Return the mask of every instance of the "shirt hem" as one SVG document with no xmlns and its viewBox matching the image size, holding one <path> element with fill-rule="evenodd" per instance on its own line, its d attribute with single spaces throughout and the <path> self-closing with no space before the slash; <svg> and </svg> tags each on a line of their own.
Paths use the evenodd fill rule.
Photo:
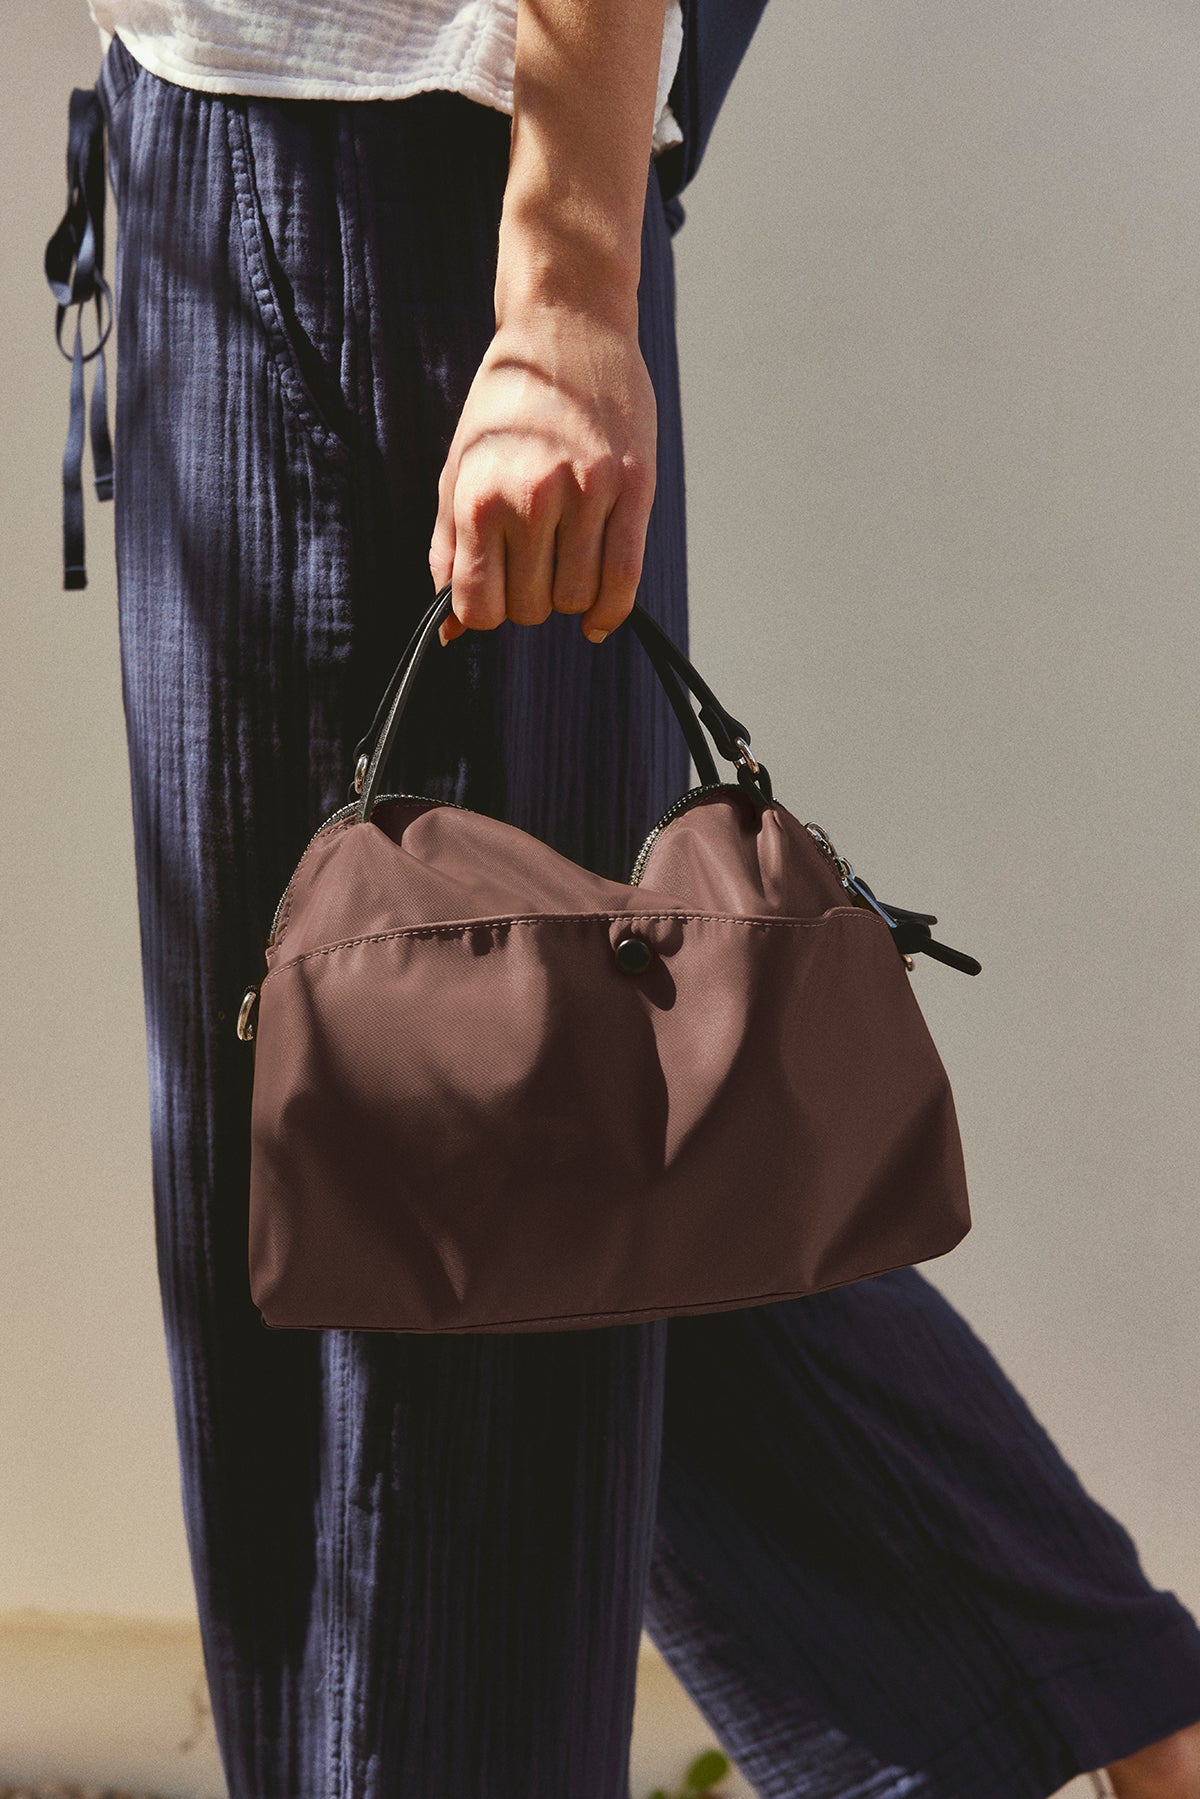
<svg viewBox="0 0 1200 1799">
<path fill-rule="evenodd" d="M 151 74 L 174 85 L 212 94 L 243 94 L 256 97 L 360 101 L 397 100 L 432 91 L 450 91 L 511 116 L 513 109 L 512 91 L 474 70 L 457 70 L 388 76 L 378 81 L 355 81 L 326 76 L 286 75 L 255 70 L 224 69 L 218 74 L 201 72 L 192 65 L 165 57 L 135 34 L 128 36 L 118 28 L 116 33 L 131 55 Z M 683 134 L 668 104 L 664 104 L 653 129 L 651 149 L 652 156 L 683 141 Z M 103 55 L 110 45 L 112 34 L 99 27 Z"/>
</svg>

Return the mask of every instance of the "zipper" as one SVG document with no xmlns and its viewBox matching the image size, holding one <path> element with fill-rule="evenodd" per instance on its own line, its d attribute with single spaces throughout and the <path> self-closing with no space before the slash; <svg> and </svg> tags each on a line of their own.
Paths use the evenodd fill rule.
<svg viewBox="0 0 1200 1799">
<path fill-rule="evenodd" d="M 735 782 L 702 783 L 689 790 L 674 802 L 655 824 L 641 846 L 629 878 L 629 885 L 638 886 L 653 845 L 667 825 L 702 796 L 715 791 L 743 791 Z M 283 909 L 300 864 L 318 838 L 331 826 L 349 817 L 358 810 L 360 802 L 356 800 L 339 808 L 324 820 L 308 841 L 276 908 L 267 945 L 268 950 L 274 943 Z M 823 853 L 835 866 L 842 884 L 851 896 L 852 903 L 863 904 L 863 898 L 855 899 L 854 868 L 840 855 L 822 826 L 809 822 L 805 826 Z M 244 1041 L 252 1041 L 254 1034 L 254 1016 L 260 983 L 247 988 L 238 1022 L 237 1035 Z M 421 801 L 464 811 L 475 810 L 453 802 L 422 794 L 390 793 L 379 796 L 376 805 L 389 801 Z M 875 903 L 874 910 L 883 910 Z"/>
<path fill-rule="evenodd" d="M 804 827 L 833 866 L 852 904 L 874 910 L 894 932 L 898 917 L 926 924 L 937 922 L 932 915 L 905 912 L 901 907 L 886 908 L 878 901 L 848 860 L 842 856 L 823 827 L 809 820 Z M 743 791 L 738 783 L 720 782 L 699 784 L 678 798 L 657 821 L 641 846 L 629 878 L 629 885 L 638 886 L 653 846 L 667 825 L 702 796 L 715 791 Z M 360 802 L 356 800 L 335 810 L 311 836 L 276 908 L 267 947 L 273 945 L 284 906 L 302 859 L 324 830 L 355 813 Z M 247 990 L 238 1022 L 238 1036 L 246 1041 L 252 1041 L 259 983 Z M 429 794 L 390 793 L 379 796 L 376 805 L 389 801 L 417 801 L 468 812 L 476 810 Z M 913 957 L 904 953 L 903 960 L 909 972 L 913 972 Z M 966 972 L 978 972 L 978 966 Z"/>
<path fill-rule="evenodd" d="M 356 812 L 360 802 L 356 800 L 339 808 L 325 820 L 311 836 L 302 853 L 275 910 L 270 933 L 266 945 L 268 949 L 273 945 L 287 897 L 300 865 L 309 850 L 326 829 Z M 379 796 L 374 804 L 379 805 L 387 801 L 416 800 L 466 811 L 474 810 L 457 803 L 422 794 L 400 793 L 388 793 Z"/>
<path fill-rule="evenodd" d="M 742 791 L 740 785 L 728 782 L 702 783 L 689 790 L 673 803 L 655 824 L 641 846 L 629 877 L 629 885 L 639 884 L 652 848 L 666 826 L 702 796 L 715 791 Z M 864 893 L 851 864 L 840 854 L 824 829 L 814 822 L 806 822 L 805 827 L 821 851 L 833 865 L 853 904 L 870 906 L 893 928 L 894 921 L 874 898 Z M 273 946 L 285 903 L 300 865 L 310 848 L 329 827 L 349 817 L 358 810 L 359 801 L 355 800 L 339 808 L 324 820 L 308 841 L 276 907 L 266 948 Z M 253 1013 L 258 994 L 257 984 L 247 989 L 238 1023 L 238 1036 L 247 1042 L 254 1038 Z M 389 793 L 380 796 L 377 805 L 390 801 L 419 801 L 467 812 L 475 811 L 458 803 L 427 795 L 410 793 Z M 906 956 L 905 960 L 911 969 L 911 960 Z"/>
<path fill-rule="evenodd" d="M 701 796 L 713 791 L 723 790 L 742 792 L 742 788 L 737 783 L 718 782 L 702 784 L 691 789 L 674 802 L 656 823 L 642 845 L 629 878 L 629 885 L 639 884 L 650 851 L 657 838 L 668 823 Z"/>
<path fill-rule="evenodd" d="M 848 861 L 840 855 L 829 836 L 819 824 L 807 822 L 805 827 L 824 854 L 834 865 L 838 873 L 842 885 L 848 888 L 853 871 Z"/>
<path fill-rule="evenodd" d="M 721 789 L 740 792 L 741 788 L 735 783 L 718 782 L 702 784 L 690 790 L 673 803 L 657 822 L 645 840 L 638 854 L 630 879 L 631 886 L 638 884 L 651 847 L 666 824 L 703 794 Z M 339 808 L 325 819 L 306 843 L 294 871 L 276 907 L 266 948 L 273 945 L 287 897 L 299 866 L 311 847 L 328 828 L 357 812 L 360 801 L 356 800 Z M 445 806 L 464 811 L 474 810 L 455 802 L 437 799 L 433 796 L 409 793 L 387 793 L 378 797 L 376 805 L 389 801 L 417 800 Z"/>
<path fill-rule="evenodd" d="M 720 790 L 743 791 L 737 783 L 718 782 L 701 784 L 689 790 L 672 804 L 655 824 L 641 846 L 629 878 L 629 885 L 639 885 L 651 849 L 666 825 L 703 795 Z M 267 946 L 273 945 L 286 900 L 299 865 L 319 836 L 329 828 L 357 811 L 359 804 L 357 800 L 339 808 L 324 820 L 308 841 L 275 910 Z M 808 822 L 805 826 L 821 850 L 836 868 L 842 885 L 852 892 L 853 868 L 839 853 L 829 836 L 819 824 Z M 465 811 L 474 810 L 457 803 L 422 794 L 389 793 L 379 796 L 376 805 L 389 801 L 423 801 Z"/>
<path fill-rule="evenodd" d="M 743 791 L 738 783 L 718 782 L 699 785 L 681 796 L 662 816 L 652 829 L 641 847 L 629 879 L 632 885 L 639 884 L 651 848 L 666 825 L 704 794 L 720 790 Z M 805 827 L 824 854 L 834 866 L 843 885 L 851 895 L 852 903 L 861 904 L 861 900 L 854 899 L 855 885 L 855 872 L 852 866 L 838 851 L 825 830 L 819 824 L 808 822 Z"/>
</svg>

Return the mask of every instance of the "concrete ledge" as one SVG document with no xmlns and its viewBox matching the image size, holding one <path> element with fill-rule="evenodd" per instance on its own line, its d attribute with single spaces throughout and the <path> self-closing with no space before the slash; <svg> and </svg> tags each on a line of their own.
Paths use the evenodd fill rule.
<svg viewBox="0 0 1200 1799">
<path fill-rule="evenodd" d="M 155 1621 L 29 1611 L 0 1614 L 0 1784 L 61 1782 L 153 1794 L 162 1799 L 227 1799 L 209 1706 L 198 1627 L 194 1621 Z M 711 1728 L 692 1703 L 645 1634 L 639 1652 L 638 1689 L 631 1755 L 632 1799 L 642 1799 L 658 1785 L 674 1791 L 687 1763 L 701 1750 L 718 1744 Z M 722 1788 L 723 1799 L 754 1799 L 753 1789 L 736 1773 Z M 1092 1799 L 1092 1783 L 1079 1780 L 1060 1799 Z"/>
<path fill-rule="evenodd" d="M 225 1790 L 208 1702 L 198 1627 L 193 1621 L 167 1622 L 29 1611 L 0 1614 L 0 1782 L 72 1781 L 161 1794 L 166 1799 L 225 1799 Z"/>
<path fill-rule="evenodd" d="M 0 1614 L 0 1784 L 66 1782 L 117 1787 L 171 1799 L 225 1799 L 225 1790 L 208 1701 L 198 1625 L 193 1621 L 170 1622 L 29 1611 Z M 638 1698 L 632 1753 L 632 1793 L 638 1799 L 660 1784 L 673 1788 L 689 1758 L 716 1741 L 648 1639 L 643 1637 L 639 1658 Z M 753 1799 L 748 1784 L 728 1782 L 729 1799 Z"/>
</svg>

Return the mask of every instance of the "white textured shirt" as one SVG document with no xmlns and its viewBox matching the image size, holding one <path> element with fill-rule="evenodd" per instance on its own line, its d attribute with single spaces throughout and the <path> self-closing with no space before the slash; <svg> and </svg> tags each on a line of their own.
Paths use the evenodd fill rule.
<svg viewBox="0 0 1200 1799">
<path fill-rule="evenodd" d="M 518 0 L 285 0 L 87 0 L 105 52 L 115 33 L 144 68 L 173 83 L 205 91 L 305 98 L 358 100 L 402 98 L 424 90 L 448 89 L 512 114 Z M 666 100 L 680 57 L 683 29 L 680 0 L 669 0 L 666 10 L 651 152 L 682 142 L 682 132 Z"/>
</svg>

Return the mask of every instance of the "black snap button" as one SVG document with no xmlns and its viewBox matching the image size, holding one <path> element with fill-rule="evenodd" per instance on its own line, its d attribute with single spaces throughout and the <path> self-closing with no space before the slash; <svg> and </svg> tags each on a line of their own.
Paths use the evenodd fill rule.
<svg viewBox="0 0 1200 1799">
<path fill-rule="evenodd" d="M 619 941 L 615 948 L 615 957 L 618 965 L 624 972 L 635 973 L 643 972 L 650 964 L 653 954 L 651 946 L 642 939 L 635 936 L 627 936 Z"/>
</svg>

